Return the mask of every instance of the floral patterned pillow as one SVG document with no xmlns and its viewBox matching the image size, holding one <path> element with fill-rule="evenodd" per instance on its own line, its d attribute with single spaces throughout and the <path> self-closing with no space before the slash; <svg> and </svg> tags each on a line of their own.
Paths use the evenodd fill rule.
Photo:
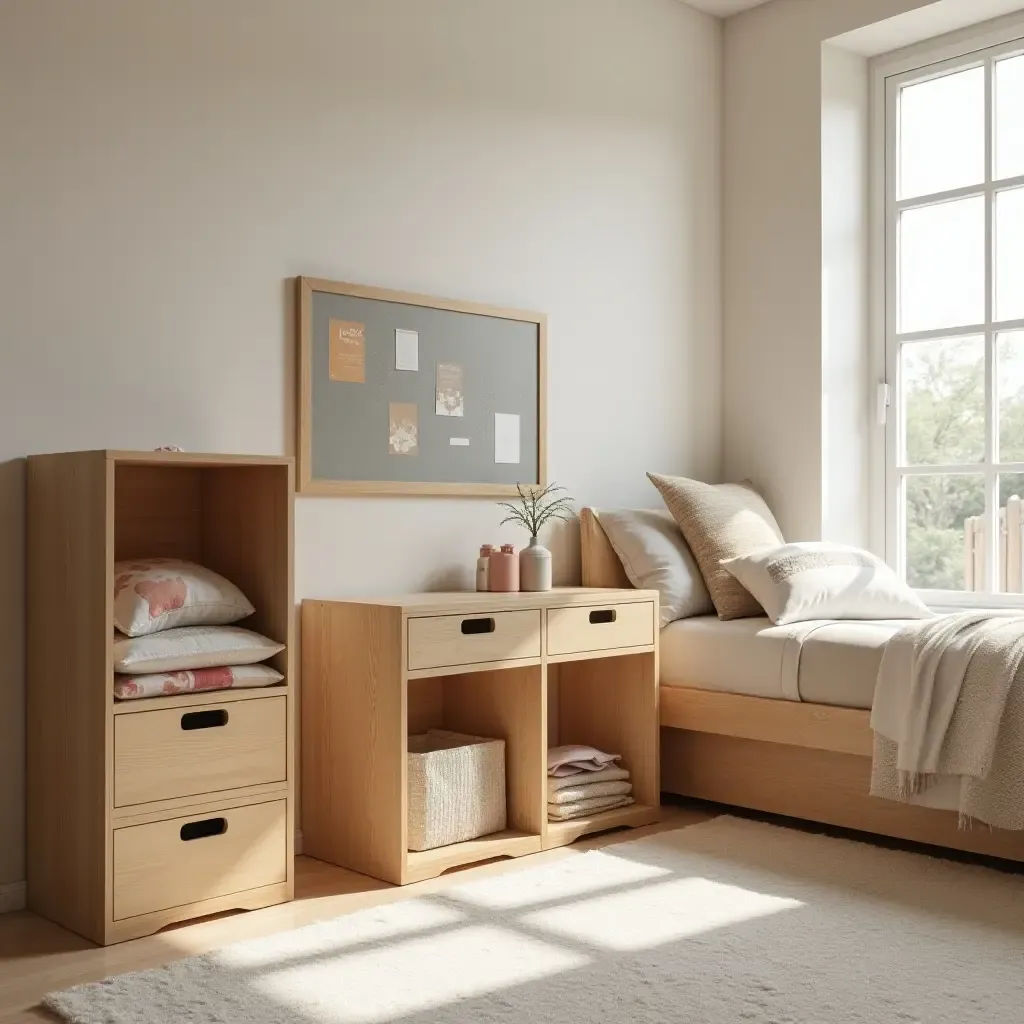
<svg viewBox="0 0 1024 1024">
<path fill-rule="evenodd" d="M 142 675 L 130 675 L 116 674 L 114 678 L 114 694 L 117 699 L 131 699 L 164 696 L 197 691 L 270 686 L 283 681 L 283 674 L 266 665 L 243 665 L 239 666 L 226 666 Z"/>
<path fill-rule="evenodd" d="M 141 636 L 174 627 L 194 625 L 221 625 L 234 622 L 254 613 L 254 607 L 236 586 L 222 576 L 191 562 L 167 558 L 148 558 L 116 562 L 114 568 L 114 624 L 119 631 L 129 636 Z"/>
</svg>

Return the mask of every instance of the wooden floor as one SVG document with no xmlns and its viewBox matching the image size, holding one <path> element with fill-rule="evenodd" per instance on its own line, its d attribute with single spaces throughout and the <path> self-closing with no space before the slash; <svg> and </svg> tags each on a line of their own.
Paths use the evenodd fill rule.
<svg viewBox="0 0 1024 1024">
<path fill-rule="evenodd" d="M 101 949 L 28 911 L 0 915 L 0 1024 L 53 1021 L 53 1017 L 35 1008 L 45 993 L 121 973 L 157 966 L 187 956 L 206 952 L 236 941 L 264 936 L 443 887 L 491 874 L 521 870 L 597 848 L 708 820 L 718 815 L 712 809 L 671 806 L 663 808 L 663 821 L 657 825 L 609 833 L 578 841 L 574 845 L 515 860 L 503 860 L 470 867 L 424 882 L 398 887 L 303 856 L 296 859 L 296 900 L 291 903 L 250 912 L 225 915 L 168 929 L 152 936 Z"/>
</svg>

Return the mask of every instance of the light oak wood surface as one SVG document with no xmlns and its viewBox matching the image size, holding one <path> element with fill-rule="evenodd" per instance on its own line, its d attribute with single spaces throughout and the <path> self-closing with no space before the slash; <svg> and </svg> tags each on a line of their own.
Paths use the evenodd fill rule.
<svg viewBox="0 0 1024 1024">
<path fill-rule="evenodd" d="M 415 670 L 535 658 L 540 658 L 540 610 L 523 610 L 477 614 L 418 617 L 408 619 L 408 669 Z M 490 627 L 488 632 L 466 633 L 464 629 L 476 625 Z"/>
<path fill-rule="evenodd" d="M 204 815 L 208 817 L 227 809 L 254 803 L 288 799 L 291 794 L 286 781 L 234 788 L 228 793 L 206 793 L 115 809 L 112 818 L 114 827 L 118 828 L 168 819 L 184 815 Z"/>
<path fill-rule="evenodd" d="M 585 587 L 606 587 L 629 588 L 632 584 L 600 524 L 597 510 L 585 507 L 580 510 L 579 517 L 581 536 L 581 559 L 582 581 Z"/>
<path fill-rule="evenodd" d="M 443 681 L 443 726 L 459 732 L 505 740 L 506 805 L 509 828 L 539 837 L 546 817 L 546 793 L 543 782 L 546 771 L 545 714 L 542 670 L 540 665 L 449 677 Z"/>
<path fill-rule="evenodd" d="M 203 555 L 203 471 L 200 467 L 162 464 L 126 463 L 116 475 L 114 492 L 115 512 L 115 560 L 150 557 L 175 557 L 200 562 Z"/>
<path fill-rule="evenodd" d="M 402 676 L 404 656 L 403 616 L 400 608 L 306 600 L 302 605 L 303 668 L 302 733 L 303 850 L 310 855 L 378 877 L 400 881 L 406 848 L 405 793 L 406 699 Z"/>
<path fill-rule="evenodd" d="M 621 765 L 630 772 L 634 799 L 639 803 L 656 807 L 660 801 L 659 729 L 651 729 L 651 723 L 658 721 L 659 703 L 655 653 L 646 653 L 617 658 L 564 663 L 558 665 L 559 744 L 587 744 L 621 756 Z"/>
<path fill-rule="evenodd" d="M 303 694 L 303 831 L 305 852 L 392 882 L 409 882 L 483 856 L 519 856 L 600 829 L 655 821 L 659 802 L 657 654 L 653 626 L 656 592 L 565 588 L 542 594 L 456 593 L 302 603 Z M 407 736 L 433 727 L 505 740 L 508 832 L 415 855 L 407 850 Z M 549 726 L 549 673 L 567 678 L 557 713 L 576 741 L 600 744 L 624 756 L 637 774 L 638 794 L 645 807 L 623 818 L 594 817 L 572 829 L 548 829 L 545 756 L 549 741 L 558 742 L 559 725 Z M 558 655 L 557 666 L 545 654 L 545 611 L 556 608 L 613 608 L 627 625 L 626 638 L 640 638 L 637 621 L 651 649 L 621 648 Z M 467 636 L 460 630 L 463 620 L 483 617 L 514 625 L 514 648 L 505 641 L 504 630 Z M 469 642 L 496 635 L 493 647 L 482 649 Z M 458 665 L 452 662 L 489 657 L 505 660 Z M 524 651 L 533 652 L 530 660 L 507 657 Z"/>
<path fill-rule="evenodd" d="M 662 766 L 666 789 L 671 792 L 684 787 L 695 797 L 936 846 L 1019 861 L 1024 860 L 1024 833 L 995 830 L 985 827 L 959 828 L 958 814 L 869 797 L 871 758 L 785 744 L 767 743 L 749 739 L 673 729 L 662 730 Z"/>
<path fill-rule="evenodd" d="M 870 728 L 868 711 L 670 686 L 661 689 L 661 724 L 669 727 L 871 757 L 873 736 Z"/>
<path fill-rule="evenodd" d="M 28 574 L 28 905 L 98 943 L 113 942 L 189 915 L 189 906 L 165 906 L 125 924 L 114 919 L 114 891 L 120 881 L 113 859 L 113 828 L 176 817 L 214 795 L 232 809 L 238 799 L 279 798 L 287 821 L 283 828 L 285 878 L 237 897 L 235 906 L 257 906 L 272 898 L 288 898 L 293 860 L 294 686 L 282 686 L 277 693 L 191 694 L 122 703 L 113 700 L 112 637 L 113 566 L 116 558 L 172 556 L 198 562 L 234 580 L 256 605 L 256 614 L 244 623 L 286 646 L 271 662 L 289 681 L 292 676 L 294 600 L 292 587 L 293 465 L 289 458 L 105 450 L 28 458 L 29 547 Z M 175 736 L 157 725 L 219 702 L 236 708 L 235 718 L 256 722 L 258 701 L 276 701 L 273 722 L 263 720 L 258 738 L 238 739 L 232 751 L 216 751 L 207 737 Z M 213 904 L 203 900 L 192 909 L 195 914 L 225 909 L 223 896 Z M 150 882 L 155 900 L 167 899 L 158 882 Z M 60 618 L 60 643 L 53 642 L 55 614 Z M 174 748 L 182 750 L 183 762 L 174 761 Z"/>
<path fill-rule="evenodd" d="M 114 736 L 114 803 L 116 808 L 287 780 L 287 697 L 281 696 L 256 700 L 116 716 Z M 188 728 L 197 719 L 212 717 L 215 721 L 200 728 Z"/>
<path fill-rule="evenodd" d="M 548 850 L 567 845 L 590 833 L 621 827 L 636 828 L 659 821 L 662 815 L 662 809 L 657 805 L 635 804 L 600 812 L 576 819 L 548 823 L 543 843 L 544 849 Z"/>
<path fill-rule="evenodd" d="M 556 587 L 549 591 L 536 593 L 524 592 L 507 593 L 495 592 L 455 591 L 427 592 L 345 599 L 335 602 L 341 604 L 361 604 L 402 609 L 410 617 L 429 615 L 458 614 L 484 615 L 489 612 L 630 602 L 649 602 L 657 599 L 657 592 L 632 589 L 614 589 L 594 587 Z"/>
<path fill-rule="evenodd" d="M 547 654 L 558 655 L 637 647 L 653 644 L 655 639 L 655 604 L 651 602 L 617 605 L 599 605 L 547 609 Z M 612 621 L 606 621 L 602 616 L 613 615 Z"/>
<path fill-rule="evenodd" d="M 151 712 L 156 710 L 171 709 L 201 708 L 210 705 L 226 705 L 242 701 L 264 699 L 268 696 L 291 696 L 291 688 L 284 683 L 268 687 L 258 687 L 245 689 L 198 692 L 160 697 L 142 698 L 115 701 L 113 708 L 113 715 L 126 715 Z"/>
<path fill-rule="evenodd" d="M 227 809 L 208 816 L 188 816 L 114 830 L 113 837 L 114 893 L 113 908 L 116 921 L 230 895 L 287 880 L 287 801 L 282 800 Z M 182 835 L 183 826 L 212 821 L 224 821 L 223 833 L 187 840 Z"/>
<path fill-rule="evenodd" d="M 112 468 L 101 451 L 76 455 L 35 456 L 28 459 L 27 832 L 28 899 L 30 907 L 89 937 L 102 936 L 107 913 L 105 880 L 108 872 L 109 838 L 108 756 L 112 751 L 109 716 L 112 679 L 110 644 L 112 615 L 113 517 Z"/>
<path fill-rule="evenodd" d="M 509 829 L 467 841 L 420 852 L 408 851 L 407 863 L 403 871 L 403 885 L 435 877 L 453 868 L 497 857 L 519 857 L 539 853 L 542 848 L 541 836 L 514 829 Z"/>
</svg>

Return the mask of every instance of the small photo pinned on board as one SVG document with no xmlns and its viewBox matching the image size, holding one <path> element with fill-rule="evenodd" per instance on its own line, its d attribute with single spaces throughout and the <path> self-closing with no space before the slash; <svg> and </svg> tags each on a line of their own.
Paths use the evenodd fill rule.
<svg viewBox="0 0 1024 1024">
<path fill-rule="evenodd" d="M 461 365 L 452 363 L 438 363 L 436 369 L 436 400 L 435 411 L 437 416 L 464 417 L 463 380 L 463 373 Z"/>
<path fill-rule="evenodd" d="M 390 402 L 389 407 L 389 454 L 407 456 L 418 456 L 418 409 L 415 403 Z"/>
</svg>

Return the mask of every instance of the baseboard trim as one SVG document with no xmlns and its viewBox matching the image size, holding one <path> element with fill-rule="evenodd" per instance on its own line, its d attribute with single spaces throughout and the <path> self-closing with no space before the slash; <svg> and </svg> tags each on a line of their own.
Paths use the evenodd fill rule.
<svg viewBox="0 0 1024 1024">
<path fill-rule="evenodd" d="M 5 913 L 25 909 L 26 905 L 26 881 L 19 881 L 0 885 L 0 913 Z"/>
</svg>

